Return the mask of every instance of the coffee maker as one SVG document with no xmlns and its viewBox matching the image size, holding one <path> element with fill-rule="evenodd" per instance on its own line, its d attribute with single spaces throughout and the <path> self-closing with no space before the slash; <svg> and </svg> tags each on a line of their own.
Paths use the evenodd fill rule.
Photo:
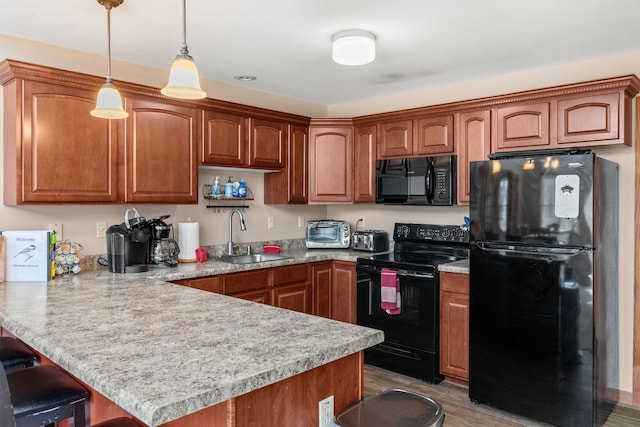
<svg viewBox="0 0 640 427">
<path fill-rule="evenodd" d="M 149 263 L 150 267 L 158 268 L 175 267 L 178 263 L 178 255 L 180 251 L 178 243 L 173 239 L 173 230 L 171 224 L 167 224 L 163 221 L 170 216 L 168 214 L 149 221 L 149 226 L 151 233 L 151 237 L 149 257 Z"/>
<path fill-rule="evenodd" d="M 127 273 L 148 271 L 148 267 L 151 238 L 151 233 L 148 222 L 145 218 L 140 216 L 138 212 L 135 208 L 128 208 L 125 214 L 124 222 L 119 225 L 114 225 L 108 228 L 106 232 L 108 264 L 110 271 L 116 273 Z M 133 218 L 130 214 L 134 214 Z"/>
</svg>

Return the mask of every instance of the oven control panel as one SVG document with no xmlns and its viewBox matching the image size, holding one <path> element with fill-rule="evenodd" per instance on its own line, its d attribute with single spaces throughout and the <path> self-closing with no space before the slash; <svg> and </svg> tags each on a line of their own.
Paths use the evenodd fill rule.
<svg viewBox="0 0 640 427">
<path fill-rule="evenodd" d="M 468 228 L 464 226 L 446 225 L 397 223 L 396 223 L 394 230 L 394 241 L 420 241 L 424 242 L 433 241 L 467 243 L 469 242 L 469 232 Z"/>
</svg>

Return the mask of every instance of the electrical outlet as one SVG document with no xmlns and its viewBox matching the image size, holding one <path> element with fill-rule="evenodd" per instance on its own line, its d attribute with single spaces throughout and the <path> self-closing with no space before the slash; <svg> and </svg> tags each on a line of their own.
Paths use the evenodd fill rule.
<svg viewBox="0 0 640 427">
<path fill-rule="evenodd" d="M 52 230 L 56 233 L 56 237 L 57 241 L 62 241 L 63 239 L 63 225 L 60 223 L 49 223 L 48 225 L 48 229 Z"/>
<path fill-rule="evenodd" d="M 99 238 L 105 238 L 106 236 L 107 222 L 105 221 L 100 221 L 96 223 L 96 237 Z"/>
<path fill-rule="evenodd" d="M 299 216 L 298 219 L 298 226 L 299 228 L 303 228 L 305 224 L 305 217 L 303 216 Z"/>
<path fill-rule="evenodd" d="M 274 229 L 275 227 L 275 218 L 273 215 L 269 215 L 268 218 L 268 229 Z"/>
<path fill-rule="evenodd" d="M 319 427 L 334 427 L 334 396 L 332 395 L 323 400 L 319 401 Z"/>
<path fill-rule="evenodd" d="M 366 229 L 366 221 L 364 216 L 361 216 L 358 221 L 359 223 L 359 229 Z"/>
</svg>

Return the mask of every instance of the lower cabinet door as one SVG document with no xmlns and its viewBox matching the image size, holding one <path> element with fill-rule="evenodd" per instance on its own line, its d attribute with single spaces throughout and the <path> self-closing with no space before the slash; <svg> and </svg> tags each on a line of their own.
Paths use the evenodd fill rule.
<svg viewBox="0 0 640 427">
<path fill-rule="evenodd" d="M 306 283 L 275 287 L 272 291 L 272 305 L 277 307 L 305 313 L 312 314 L 311 293 L 311 289 L 310 284 Z"/>
<path fill-rule="evenodd" d="M 229 294 L 229 296 L 250 301 L 255 302 L 266 304 L 271 304 L 270 294 L 268 290 L 260 290 L 258 291 L 241 292 L 237 293 Z"/>
</svg>

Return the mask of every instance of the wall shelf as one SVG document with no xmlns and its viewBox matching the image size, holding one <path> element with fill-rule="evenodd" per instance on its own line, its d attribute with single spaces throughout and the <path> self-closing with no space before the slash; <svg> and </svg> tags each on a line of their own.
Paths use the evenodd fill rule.
<svg viewBox="0 0 640 427">
<path fill-rule="evenodd" d="M 250 207 L 244 202 L 254 200 L 253 194 L 249 188 L 247 188 L 247 197 L 242 198 L 238 197 L 234 197 L 216 196 L 212 194 L 212 185 L 203 185 L 203 197 L 207 200 L 207 204 L 206 208 L 212 209 L 216 212 L 233 209 L 246 209 Z"/>
</svg>

